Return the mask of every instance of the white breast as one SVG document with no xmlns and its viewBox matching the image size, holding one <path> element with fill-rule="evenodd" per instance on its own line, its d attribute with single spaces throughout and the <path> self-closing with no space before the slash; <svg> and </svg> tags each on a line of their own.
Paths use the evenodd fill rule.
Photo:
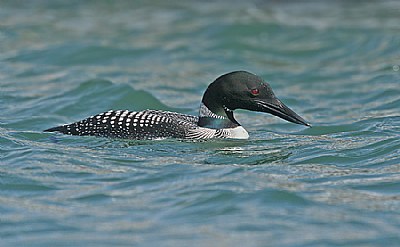
<svg viewBox="0 0 400 247">
<path fill-rule="evenodd" d="M 240 139 L 246 139 L 250 138 L 248 132 L 241 126 L 239 126 L 234 128 L 216 129 L 206 128 L 202 127 L 192 128 L 187 131 L 186 136 L 185 138 L 192 139 L 202 139 L 219 138 Z"/>
<path fill-rule="evenodd" d="M 248 133 L 242 126 L 238 126 L 238 127 L 226 129 L 223 130 L 226 131 L 229 133 L 227 137 L 227 138 L 238 139 L 247 139 L 249 138 L 249 134 Z"/>
</svg>

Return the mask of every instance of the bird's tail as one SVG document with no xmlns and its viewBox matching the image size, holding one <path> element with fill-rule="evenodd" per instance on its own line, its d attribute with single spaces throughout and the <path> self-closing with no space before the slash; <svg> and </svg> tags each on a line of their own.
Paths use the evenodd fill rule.
<svg viewBox="0 0 400 247">
<path fill-rule="evenodd" d="M 58 132 L 66 134 L 70 131 L 68 130 L 66 125 L 61 125 L 63 126 L 59 126 L 51 128 L 44 130 L 44 132 Z"/>
</svg>

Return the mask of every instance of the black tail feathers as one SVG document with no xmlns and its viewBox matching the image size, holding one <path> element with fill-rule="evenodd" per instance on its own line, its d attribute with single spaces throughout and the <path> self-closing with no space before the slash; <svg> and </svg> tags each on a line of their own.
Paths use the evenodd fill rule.
<svg viewBox="0 0 400 247">
<path fill-rule="evenodd" d="M 68 131 L 66 127 L 67 126 L 58 126 L 56 127 L 55 127 L 44 130 L 44 132 L 58 132 L 66 134 Z"/>
</svg>

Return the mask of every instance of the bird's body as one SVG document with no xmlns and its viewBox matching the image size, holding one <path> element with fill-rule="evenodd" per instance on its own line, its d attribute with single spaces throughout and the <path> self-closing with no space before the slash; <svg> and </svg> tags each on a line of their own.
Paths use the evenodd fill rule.
<svg viewBox="0 0 400 247">
<path fill-rule="evenodd" d="M 199 112 L 199 116 L 194 116 L 172 112 L 155 110 L 133 111 L 111 110 L 85 119 L 77 122 L 44 130 L 50 132 L 59 132 L 71 135 L 86 135 L 115 138 L 130 139 L 148 139 L 169 138 L 192 139 L 227 138 L 242 139 L 247 139 L 249 136 L 247 132 L 233 117 L 233 110 L 238 108 L 271 113 L 292 122 L 310 126 L 303 119 L 287 107 L 275 97 L 270 86 L 259 77 L 250 73 L 242 71 L 237 71 L 222 76 L 216 79 L 207 89 L 203 97 Z"/>
<path fill-rule="evenodd" d="M 104 137 L 127 139 L 154 139 L 163 138 L 196 139 L 225 138 L 244 139 L 248 139 L 248 133 L 243 127 L 239 126 L 235 128 L 218 129 L 204 128 L 197 125 L 199 117 L 195 116 L 165 111 L 152 110 L 136 111 L 121 110 L 115 111 L 111 110 L 71 124 L 60 126 L 46 130 L 51 132 L 55 131 L 71 135 L 88 135 Z"/>
</svg>

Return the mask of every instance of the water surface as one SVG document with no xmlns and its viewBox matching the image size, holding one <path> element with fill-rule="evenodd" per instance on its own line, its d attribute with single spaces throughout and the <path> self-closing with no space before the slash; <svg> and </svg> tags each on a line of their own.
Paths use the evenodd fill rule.
<svg viewBox="0 0 400 247">
<path fill-rule="evenodd" d="M 400 4 L 395 1 L 338 1 L 267 3 L 262 1 L 232 2 L 159 1 L 153 2 L 65 1 L 36 1 L 28 3 L 1 1 L 0 16 L 0 236 L 2 246 L 319 246 L 397 246 L 400 240 L 400 72 L 398 68 L 400 64 Z M 205 141 L 164 140 L 160 141 L 129 141 L 42 133 L 43 129 L 70 122 L 111 109 L 161 109 L 196 114 L 201 96 L 208 84 L 218 76 L 234 70 L 248 70 L 261 76 L 270 83 L 278 97 L 312 124 L 312 128 L 292 124 L 266 114 L 243 111 L 237 113 L 237 120 L 251 133 L 248 141 L 219 140 Z"/>
</svg>

